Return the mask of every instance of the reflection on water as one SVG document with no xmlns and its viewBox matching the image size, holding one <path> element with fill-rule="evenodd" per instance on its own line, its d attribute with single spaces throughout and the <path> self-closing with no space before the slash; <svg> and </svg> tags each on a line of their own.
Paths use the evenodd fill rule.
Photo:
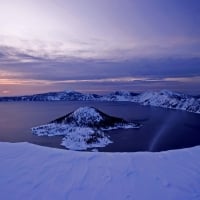
<svg viewBox="0 0 200 200">
<path fill-rule="evenodd" d="M 176 130 L 175 129 L 176 124 L 180 121 L 179 114 L 178 112 L 170 112 L 165 119 L 164 123 L 161 124 L 163 125 L 160 125 L 158 130 L 157 131 L 155 135 L 152 139 L 152 140 L 149 146 L 149 151 L 153 151 L 156 147 L 157 143 L 159 143 L 159 142 L 165 134 L 170 132 L 171 128 L 172 129 Z"/>
<path fill-rule="evenodd" d="M 4 102 L 6 103 L 0 102 L 0 141 L 19 142 L 28 142 L 45 146 L 64 148 L 60 145 L 62 137 L 57 136 L 55 137 L 39 137 L 31 134 L 30 128 L 42 124 L 46 123 L 54 119 L 71 112 L 81 106 L 93 106 L 110 115 L 121 117 L 129 121 L 141 122 L 144 125 L 139 129 L 115 130 L 109 132 L 111 139 L 114 143 L 108 145 L 107 147 L 99 148 L 99 151 L 115 151 L 120 152 L 143 151 L 157 151 L 181 148 L 194 146 L 200 144 L 200 115 L 186 112 L 145 106 L 140 106 L 140 105 L 128 102 Z"/>
</svg>

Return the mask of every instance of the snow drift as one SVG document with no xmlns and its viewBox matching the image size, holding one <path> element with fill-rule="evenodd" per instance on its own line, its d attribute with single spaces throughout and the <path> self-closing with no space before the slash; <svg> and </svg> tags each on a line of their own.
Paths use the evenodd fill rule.
<svg viewBox="0 0 200 200">
<path fill-rule="evenodd" d="M 19 200 L 23 199 L 36 200 L 56 200 L 75 200 L 79 199 L 96 200 L 109 200 L 113 199 L 118 200 L 153 200 L 157 199 L 162 200 L 200 200 L 200 146 L 186 149 L 156 153 L 110 153 L 88 152 L 76 152 L 37 146 L 32 144 L 24 143 L 18 143 L 14 144 L 8 143 L 0 143 L 0 195 L 1 199 L 12 199 Z"/>
</svg>

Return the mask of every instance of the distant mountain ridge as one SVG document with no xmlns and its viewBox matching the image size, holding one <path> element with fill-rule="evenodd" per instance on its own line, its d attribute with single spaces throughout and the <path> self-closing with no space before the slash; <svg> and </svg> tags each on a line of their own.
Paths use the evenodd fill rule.
<svg viewBox="0 0 200 200">
<path fill-rule="evenodd" d="M 51 92 L 39 94 L 29 95 L 22 96 L 4 97 L 0 97 L 0 101 L 80 101 L 95 100 L 101 96 L 94 94 L 84 94 L 74 91 L 62 91 L 60 92 Z"/>
<path fill-rule="evenodd" d="M 0 97 L 0 102 L 4 101 L 125 101 L 138 103 L 142 105 L 148 105 L 152 106 L 168 108 L 173 109 L 184 110 L 189 112 L 198 113 L 200 114 L 200 96 L 192 96 L 167 90 L 162 90 L 158 92 L 150 92 L 136 93 L 125 91 L 118 91 L 105 95 L 89 94 L 85 94 L 78 92 L 74 91 L 70 91 L 52 92 L 40 94 L 20 96 L 8 97 Z"/>
</svg>

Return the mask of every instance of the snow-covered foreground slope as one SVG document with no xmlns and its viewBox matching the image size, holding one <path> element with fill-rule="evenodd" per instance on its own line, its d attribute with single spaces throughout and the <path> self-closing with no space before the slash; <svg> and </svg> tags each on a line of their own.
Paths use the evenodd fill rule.
<svg viewBox="0 0 200 200">
<path fill-rule="evenodd" d="M 13 200 L 31 199 L 38 200 L 77 200 L 81 199 L 94 200 L 108 200 L 112 199 L 119 200 L 153 200 L 157 199 L 161 200 L 200 200 L 200 146 L 181 150 L 157 153 L 109 153 L 87 152 L 76 152 L 37 146 L 26 143 L 18 143 L 14 144 L 8 143 L 0 143 L 0 199 Z"/>
</svg>

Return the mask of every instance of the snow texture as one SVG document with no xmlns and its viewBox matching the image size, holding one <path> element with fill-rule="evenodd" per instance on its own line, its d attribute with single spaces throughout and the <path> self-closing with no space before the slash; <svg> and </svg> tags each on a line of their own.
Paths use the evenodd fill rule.
<svg viewBox="0 0 200 200">
<path fill-rule="evenodd" d="M 92 107 L 81 107 L 73 112 L 63 117 L 59 118 L 48 124 L 47 124 L 32 128 L 32 133 L 39 136 L 54 136 L 63 135 L 64 137 L 62 141 L 61 145 L 69 149 L 74 150 L 84 150 L 90 148 L 104 147 L 113 142 L 108 138 L 110 137 L 103 132 L 115 129 L 120 129 L 139 128 L 139 125 L 133 123 L 129 123 L 122 119 L 109 116 Z"/>
<path fill-rule="evenodd" d="M 0 198 L 8 200 L 20 200 L 24 199 L 35 200 L 56 200 L 76 200 L 81 199 L 94 200 L 108 200 L 112 199 L 119 200 L 153 200 L 157 199 L 168 200 L 200 200 L 200 146 L 186 149 L 156 153 L 113 153 L 83 152 L 69 151 L 38 146 L 26 143 L 0 143 Z"/>
<path fill-rule="evenodd" d="M 143 105 L 149 105 L 159 107 L 174 109 L 183 110 L 196 113 L 200 113 L 200 100 L 193 97 L 190 97 L 186 95 L 172 92 L 167 90 L 163 90 L 159 92 L 146 92 L 139 95 L 138 96 L 135 100 L 134 98 L 133 101 L 137 102 Z"/>
<path fill-rule="evenodd" d="M 179 93 L 174 92 L 167 90 L 162 90 L 159 92 L 150 92 L 152 91 L 142 93 L 140 94 L 136 94 L 128 92 L 116 92 L 113 94 L 108 95 L 104 97 L 103 96 L 103 100 L 108 101 L 126 101 L 138 103 L 142 105 L 146 105 L 159 107 L 172 109 L 183 110 L 190 112 L 194 112 L 195 113 L 200 114 L 200 99 L 195 97 Z"/>
<path fill-rule="evenodd" d="M 103 119 L 99 112 L 98 112 L 92 107 L 80 107 L 80 108 L 76 110 L 71 114 L 74 119 L 75 120 L 76 120 L 78 124 L 86 122 L 99 122 L 103 120 Z"/>
</svg>

